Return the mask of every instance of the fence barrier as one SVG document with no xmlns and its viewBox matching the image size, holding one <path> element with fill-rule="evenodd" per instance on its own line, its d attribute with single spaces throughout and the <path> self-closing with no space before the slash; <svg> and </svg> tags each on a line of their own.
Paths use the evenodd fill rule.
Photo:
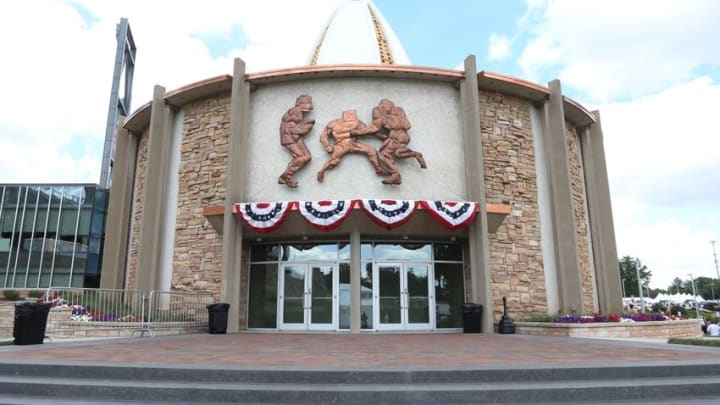
<svg viewBox="0 0 720 405">
<path fill-rule="evenodd" d="M 213 303 L 213 296 L 208 292 L 179 292 L 151 291 L 147 297 L 142 290 L 133 290 L 74 288 L 61 288 L 49 287 L 45 295 L 37 301 L 53 303 L 46 328 L 46 335 L 53 336 L 81 337 L 106 336 L 121 337 L 134 336 L 138 333 L 142 336 L 147 332 L 154 337 L 157 329 L 199 329 L 208 325 L 207 305 Z"/>
</svg>

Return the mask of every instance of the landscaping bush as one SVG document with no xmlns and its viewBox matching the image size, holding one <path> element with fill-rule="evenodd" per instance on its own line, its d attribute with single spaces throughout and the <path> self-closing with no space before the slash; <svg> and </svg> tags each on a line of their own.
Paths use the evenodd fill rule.
<svg viewBox="0 0 720 405">
<path fill-rule="evenodd" d="M 38 298 L 42 297 L 45 293 L 45 290 L 31 290 L 27 293 L 27 297 L 34 298 Z"/>
<path fill-rule="evenodd" d="M 713 338 L 711 339 L 703 339 L 681 338 L 672 338 L 668 340 L 668 343 L 673 344 L 679 344 L 692 345 L 705 346 L 720 347 L 720 339 Z"/>
<path fill-rule="evenodd" d="M 3 293 L 5 299 L 11 301 L 17 301 L 21 299 L 20 293 L 14 290 L 4 290 Z"/>
</svg>

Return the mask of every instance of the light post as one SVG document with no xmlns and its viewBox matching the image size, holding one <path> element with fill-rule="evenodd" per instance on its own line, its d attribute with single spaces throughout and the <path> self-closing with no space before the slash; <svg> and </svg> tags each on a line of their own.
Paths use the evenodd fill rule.
<svg viewBox="0 0 720 405">
<path fill-rule="evenodd" d="M 699 313 L 699 305 L 698 305 L 696 300 L 697 296 L 697 292 L 695 282 L 693 277 L 691 273 L 690 272 L 689 277 L 690 277 L 693 290 L 693 296 L 694 296 L 693 300 L 696 311 L 696 318 L 698 319 L 700 318 Z"/>
<path fill-rule="evenodd" d="M 719 281 L 720 279 L 720 271 L 718 265 L 718 261 L 717 254 L 715 249 L 715 245 L 716 241 L 714 240 L 711 241 L 711 242 L 713 249 L 714 262 L 716 270 L 717 278 Z M 715 297 L 712 298 L 715 300 Z"/>
<path fill-rule="evenodd" d="M 636 259 L 636 272 L 638 284 L 639 294 L 641 305 L 641 310 L 644 314 L 645 312 L 645 303 L 643 295 L 642 287 L 642 283 L 640 277 L 640 263 L 639 259 Z"/>
</svg>

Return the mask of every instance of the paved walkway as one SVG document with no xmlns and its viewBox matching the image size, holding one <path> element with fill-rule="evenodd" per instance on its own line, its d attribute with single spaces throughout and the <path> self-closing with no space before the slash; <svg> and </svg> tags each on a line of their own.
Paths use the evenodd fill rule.
<svg viewBox="0 0 720 405">
<path fill-rule="evenodd" d="M 320 369 L 431 369 L 590 366 L 633 364 L 669 364 L 720 363 L 720 352 L 719 348 L 664 344 L 645 341 L 628 341 L 513 335 L 448 334 L 305 334 L 272 333 L 239 333 L 223 335 L 200 334 L 160 337 L 48 343 L 29 346 L 0 346 L 0 362 L 22 361 L 40 364 L 85 362 L 111 364 L 134 364 L 141 365 L 245 368 Z"/>
</svg>

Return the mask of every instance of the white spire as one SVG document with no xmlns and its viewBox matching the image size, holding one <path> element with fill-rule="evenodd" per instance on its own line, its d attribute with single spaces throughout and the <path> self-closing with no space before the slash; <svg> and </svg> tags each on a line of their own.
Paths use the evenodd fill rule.
<svg viewBox="0 0 720 405">
<path fill-rule="evenodd" d="M 339 5 L 322 31 L 318 40 L 313 48 L 310 65 L 362 63 L 378 64 L 382 63 L 391 64 L 409 65 L 410 61 L 405 51 L 394 32 L 385 19 L 370 0 L 349 0 Z"/>
</svg>

